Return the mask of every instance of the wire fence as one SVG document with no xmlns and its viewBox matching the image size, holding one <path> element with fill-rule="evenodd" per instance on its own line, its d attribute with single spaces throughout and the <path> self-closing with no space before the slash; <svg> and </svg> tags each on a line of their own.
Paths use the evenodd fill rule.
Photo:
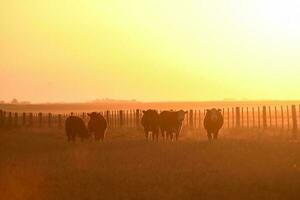
<svg viewBox="0 0 300 200">
<path fill-rule="evenodd" d="M 300 106 L 293 105 L 291 106 L 267 106 L 245 107 L 233 107 L 221 108 L 221 112 L 224 118 L 224 124 L 223 129 L 240 128 L 248 129 L 246 128 L 271 129 L 292 130 L 293 132 L 297 132 L 300 119 Z M 83 119 L 87 123 L 89 119 L 86 112 L 78 113 L 73 112 L 71 113 L 58 114 L 48 113 L 27 113 L 13 112 L 2 110 L 0 110 L 0 128 L 20 128 L 24 127 L 51 128 L 64 128 L 65 120 L 70 116 L 77 116 Z M 141 126 L 140 120 L 143 114 L 141 109 L 136 109 L 134 110 L 114 110 L 100 111 L 100 112 L 108 122 L 108 128 L 140 128 Z M 206 113 L 206 109 L 198 110 L 190 109 L 187 113 L 183 125 L 184 127 L 190 129 L 203 129 L 203 121 Z M 159 109 L 158 112 L 162 112 Z"/>
</svg>

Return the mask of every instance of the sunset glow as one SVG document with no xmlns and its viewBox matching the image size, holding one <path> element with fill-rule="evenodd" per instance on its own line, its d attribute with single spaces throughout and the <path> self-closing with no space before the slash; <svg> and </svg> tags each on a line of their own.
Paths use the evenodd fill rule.
<svg viewBox="0 0 300 200">
<path fill-rule="evenodd" d="M 296 0 L 231 0 L 227 1 L 215 0 L 189 0 L 185 1 L 173 0 L 154 0 L 150 1 L 138 0 L 43 0 L 35 1 L 11 0 L 0 2 L 0 100 L 10 100 L 14 98 L 35 102 L 84 101 L 100 98 L 135 99 L 146 101 L 191 101 L 233 99 L 300 99 L 299 85 L 300 63 L 300 3 Z"/>
</svg>

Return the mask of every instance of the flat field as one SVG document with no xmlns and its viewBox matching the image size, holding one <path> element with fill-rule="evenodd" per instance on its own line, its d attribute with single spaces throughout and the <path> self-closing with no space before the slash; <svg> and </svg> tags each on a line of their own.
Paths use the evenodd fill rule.
<svg viewBox="0 0 300 200">
<path fill-rule="evenodd" d="M 254 130 L 246 132 L 236 131 L 222 133 L 219 140 L 211 143 L 207 141 L 203 133 L 189 133 L 185 132 L 178 142 L 167 143 L 161 142 L 145 142 L 142 132 L 134 129 L 110 130 L 104 143 L 89 141 L 82 142 L 78 141 L 74 144 L 68 144 L 63 131 L 55 129 L 42 130 L 36 129 L 20 129 L 18 130 L 0 130 L 0 199 L 7 200 L 22 199 L 40 199 L 44 200 L 51 199 L 57 200 L 62 199 L 68 200 L 83 199 L 131 199 L 138 200 L 147 199 L 151 200 L 158 199 L 204 199 L 257 199 L 300 199 L 300 142 L 288 140 L 288 137 L 276 134 L 259 133 Z"/>
</svg>

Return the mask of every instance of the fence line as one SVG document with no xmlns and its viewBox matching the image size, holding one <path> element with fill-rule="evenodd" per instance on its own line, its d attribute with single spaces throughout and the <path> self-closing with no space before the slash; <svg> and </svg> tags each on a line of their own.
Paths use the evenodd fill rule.
<svg viewBox="0 0 300 200">
<path fill-rule="evenodd" d="M 293 105 L 291 106 L 280 106 L 280 112 L 278 113 L 277 106 L 261 106 L 249 108 L 247 107 L 234 107 L 222 108 L 221 112 L 224 118 L 224 128 L 251 128 L 266 129 L 274 128 L 284 130 L 292 130 L 295 134 L 298 130 L 300 119 L 300 106 Z M 0 109 L 0 128 L 34 127 L 45 128 L 47 127 L 52 128 L 63 128 L 65 119 L 71 115 L 80 117 L 87 123 L 88 120 L 87 113 L 74 113 L 72 112 L 68 114 L 38 113 L 32 113 L 8 112 Z M 140 121 L 143 114 L 139 108 L 135 110 L 112 110 L 102 111 L 101 113 L 105 118 L 107 120 L 109 128 L 141 128 Z M 190 109 L 184 122 L 184 127 L 191 129 L 203 129 L 203 121 L 206 113 L 205 109 L 197 109 L 199 110 Z"/>
</svg>

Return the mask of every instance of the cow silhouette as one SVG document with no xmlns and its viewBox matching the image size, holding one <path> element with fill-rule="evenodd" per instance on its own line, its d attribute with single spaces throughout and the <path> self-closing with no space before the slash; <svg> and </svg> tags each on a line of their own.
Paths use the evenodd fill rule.
<svg viewBox="0 0 300 200">
<path fill-rule="evenodd" d="M 166 140 L 173 140 L 174 136 L 176 141 L 177 139 L 178 141 L 179 133 L 181 132 L 183 121 L 184 121 L 186 112 L 182 110 L 178 111 L 164 111 L 160 113 L 160 127 L 163 139 Z M 172 135 L 176 134 L 175 135 L 175 136 Z"/>
<path fill-rule="evenodd" d="M 148 141 L 149 133 L 152 132 L 152 138 L 153 142 L 156 138 L 156 141 L 158 141 L 159 129 L 159 115 L 157 111 L 149 109 L 150 110 L 144 111 L 143 110 L 143 115 L 141 121 L 141 123 L 144 128 L 145 136 Z"/>
<path fill-rule="evenodd" d="M 76 138 L 77 137 L 81 138 L 82 142 L 84 139 L 88 139 L 90 136 L 87 127 L 86 128 L 84 121 L 80 118 L 75 116 L 71 116 L 67 118 L 65 122 L 65 128 L 67 137 L 69 142 L 75 142 Z"/>
<path fill-rule="evenodd" d="M 224 121 L 224 119 L 221 113 L 221 110 L 219 109 L 214 108 L 212 109 L 208 109 L 205 116 L 204 121 L 204 128 L 206 129 L 208 138 L 210 140 L 215 139 L 215 141 L 218 137 L 219 130 L 222 128 Z"/>
<path fill-rule="evenodd" d="M 104 140 L 107 127 L 107 122 L 105 118 L 101 115 L 101 113 L 94 112 L 86 114 L 90 117 L 90 119 L 88 123 L 88 129 L 89 133 L 94 135 L 95 142 L 96 141 L 102 141 Z"/>
</svg>

